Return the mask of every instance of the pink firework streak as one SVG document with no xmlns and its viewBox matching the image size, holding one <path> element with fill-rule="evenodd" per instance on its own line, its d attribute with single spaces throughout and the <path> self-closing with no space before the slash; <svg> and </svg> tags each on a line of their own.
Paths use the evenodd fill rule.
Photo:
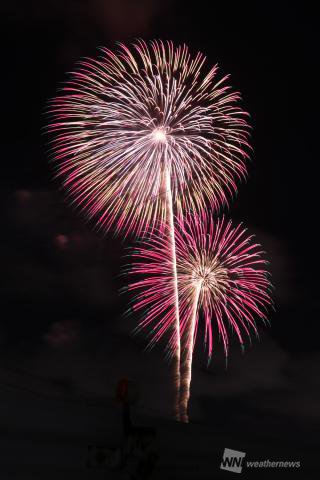
<svg viewBox="0 0 320 480">
<path fill-rule="evenodd" d="M 248 236 L 242 225 L 235 226 L 224 218 L 215 220 L 204 214 L 187 215 L 185 219 L 177 218 L 175 232 L 177 277 L 179 297 L 180 331 L 182 348 L 180 370 L 181 375 L 180 410 L 181 420 L 187 422 L 189 417 L 187 411 L 190 394 L 192 359 L 200 311 L 205 323 L 205 341 L 209 362 L 212 355 L 214 330 L 222 340 L 226 356 L 229 348 L 229 331 L 234 332 L 243 347 L 245 338 L 251 339 L 251 331 L 257 335 L 256 317 L 267 320 L 266 313 L 267 307 L 271 304 L 269 276 L 265 268 L 266 263 L 260 245 L 253 242 L 253 236 Z M 174 321 L 174 300 L 173 302 L 169 249 L 166 236 L 154 234 L 134 251 L 131 273 L 144 277 L 130 285 L 129 290 L 135 291 L 134 311 L 146 310 L 146 314 L 138 328 L 151 327 L 150 347 L 161 338 L 167 331 L 171 332 L 171 325 Z M 175 342 L 171 336 L 168 345 L 170 349 Z"/>
<path fill-rule="evenodd" d="M 50 112 L 52 120 L 49 130 L 53 135 L 52 153 L 58 176 L 62 181 L 73 203 L 85 212 L 88 217 L 95 220 L 99 228 L 106 230 L 113 228 L 115 233 L 140 235 L 153 229 L 157 222 L 168 224 L 175 298 L 175 338 L 180 338 L 175 252 L 174 209 L 178 215 L 187 210 L 201 211 L 208 203 L 218 210 L 236 190 L 236 182 L 245 177 L 249 145 L 247 115 L 238 105 L 240 95 L 225 84 L 227 76 L 218 78 L 216 66 L 208 68 L 203 54 L 191 55 L 186 45 L 174 47 L 172 42 L 153 41 L 148 44 L 138 40 L 129 48 L 121 43 L 115 53 L 108 49 L 102 49 L 102 55 L 96 59 L 86 59 L 80 63 L 63 89 L 63 93 L 52 101 Z M 179 385 L 180 340 L 175 347 L 175 376 Z"/>
</svg>

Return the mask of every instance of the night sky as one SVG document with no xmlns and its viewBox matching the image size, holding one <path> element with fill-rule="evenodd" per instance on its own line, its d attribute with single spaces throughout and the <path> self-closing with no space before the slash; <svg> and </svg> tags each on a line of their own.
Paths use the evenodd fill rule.
<svg viewBox="0 0 320 480">
<path fill-rule="evenodd" d="M 130 336 L 137 319 L 123 317 L 129 297 L 118 293 L 127 280 L 119 276 L 128 244 L 109 235 L 103 236 L 68 204 L 58 182 L 54 180 L 48 158 L 48 138 L 45 133 L 47 104 L 80 57 L 96 55 L 98 46 L 113 47 L 115 41 L 158 38 L 187 43 L 193 51 L 202 50 L 211 64 L 218 63 L 222 71 L 231 75 L 231 84 L 242 93 L 244 107 L 251 115 L 253 152 L 247 182 L 242 184 L 228 213 L 235 221 L 244 221 L 267 251 L 274 287 L 275 312 L 270 313 L 270 329 L 260 325 L 261 341 L 254 341 L 243 356 L 234 341 L 226 371 L 220 342 L 208 371 L 200 341 L 195 356 L 190 413 L 195 422 L 220 427 L 225 425 L 232 438 L 233 429 L 244 428 L 254 431 L 254 426 L 264 429 L 254 441 L 260 442 L 262 458 L 268 458 L 272 437 L 282 438 L 285 445 L 293 435 L 298 440 L 277 457 L 302 460 L 306 457 L 304 478 L 317 467 L 308 463 L 317 443 L 316 426 L 320 421 L 318 262 L 318 218 L 317 158 L 313 145 L 318 137 L 314 127 L 317 123 L 316 103 L 318 86 L 315 15 L 305 3 L 277 2 L 189 2 L 170 0 L 49 0 L 29 2 L 8 2 L 2 15 L 4 39 L 2 43 L 2 87 L 1 196 L 2 207 L 1 260 L 3 286 L 1 290 L 0 351 L 1 369 L 8 374 L 19 371 L 25 388 L 35 378 L 77 391 L 85 391 L 112 398 L 117 381 L 123 376 L 129 376 L 139 383 L 141 408 L 168 419 L 170 408 L 169 366 L 163 361 L 163 344 L 150 353 L 145 353 L 146 338 Z M 16 396 L 21 385 L 17 379 L 10 382 L 17 386 Z"/>
</svg>

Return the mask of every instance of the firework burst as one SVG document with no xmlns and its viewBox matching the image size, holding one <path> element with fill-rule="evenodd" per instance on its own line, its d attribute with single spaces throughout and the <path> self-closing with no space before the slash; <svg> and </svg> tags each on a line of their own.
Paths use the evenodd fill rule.
<svg viewBox="0 0 320 480">
<path fill-rule="evenodd" d="M 177 281 L 179 297 L 180 331 L 182 348 L 181 355 L 181 382 L 180 411 L 182 421 L 188 421 L 187 409 L 190 393 L 192 359 L 200 313 L 204 320 L 205 330 L 205 341 L 209 362 L 212 355 L 214 334 L 221 338 L 226 356 L 228 352 L 230 331 L 235 333 L 242 347 L 246 338 L 251 340 L 251 333 L 257 334 L 255 317 L 267 321 L 266 309 L 271 302 L 270 295 L 270 282 L 265 268 L 266 264 L 260 245 L 253 242 L 253 237 L 246 234 L 246 230 L 240 225 L 235 226 L 224 218 L 216 220 L 204 214 L 193 214 L 176 220 L 176 253 Z M 173 301 L 169 249 L 167 243 L 167 235 L 152 235 L 133 254 L 132 274 L 143 275 L 142 279 L 132 283 L 128 288 L 137 293 L 134 302 L 134 311 L 147 311 L 138 328 L 151 327 L 150 347 L 167 332 L 171 332 L 171 325 L 174 320 L 174 305 Z M 168 343 L 169 350 L 174 344 L 174 340 L 171 336 Z"/>
<path fill-rule="evenodd" d="M 81 209 L 104 230 L 113 229 L 115 233 L 140 235 L 147 230 L 151 231 L 157 223 L 169 225 L 170 254 L 175 307 L 175 371 L 175 376 L 179 386 L 180 333 L 174 226 L 174 209 L 177 215 L 190 209 L 200 211 L 208 203 L 214 208 L 220 208 L 236 190 L 236 182 L 245 176 L 248 153 L 248 133 L 247 114 L 238 106 L 239 94 L 226 85 L 227 76 L 218 78 L 217 67 L 207 68 L 205 56 L 199 52 L 193 56 L 185 45 L 174 47 L 172 42 L 153 41 L 148 44 L 139 40 L 129 48 L 121 43 L 116 53 L 104 48 L 100 58 L 83 60 L 72 74 L 61 95 L 53 100 L 50 109 L 52 121 L 49 130 L 53 134 L 52 153 L 57 171 L 73 203 Z"/>
<path fill-rule="evenodd" d="M 220 208 L 236 190 L 236 181 L 245 176 L 248 141 L 247 115 L 238 105 L 239 93 L 232 91 L 226 83 L 227 76 L 218 78 L 217 66 L 207 69 L 205 55 L 198 53 L 192 57 L 186 45 L 174 47 L 172 42 L 153 41 L 148 44 L 138 40 L 130 49 L 120 43 L 117 53 L 104 48 L 100 58 L 83 60 L 72 74 L 61 95 L 53 100 L 50 109 L 52 121 L 49 129 L 54 135 L 52 151 L 57 172 L 74 203 L 79 207 L 102 228 L 139 234 L 159 220 L 167 219 L 169 206 L 166 198 L 168 190 L 177 211 L 200 210 L 208 201 L 212 207 Z"/>
</svg>

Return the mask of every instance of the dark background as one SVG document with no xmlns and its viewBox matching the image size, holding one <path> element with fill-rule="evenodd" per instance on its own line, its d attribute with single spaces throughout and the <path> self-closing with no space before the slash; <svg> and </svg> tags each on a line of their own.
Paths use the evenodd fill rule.
<svg viewBox="0 0 320 480">
<path fill-rule="evenodd" d="M 8 374 L 20 371 L 26 388 L 30 377 L 49 382 L 59 381 L 68 390 L 92 392 L 111 398 L 118 379 L 125 375 L 135 379 L 141 388 L 141 408 L 167 418 L 170 406 L 168 365 L 162 361 L 162 345 L 149 354 L 144 353 L 145 339 L 129 335 L 137 319 L 121 317 L 129 300 L 117 293 L 124 281 L 119 276 L 125 245 L 110 235 L 104 238 L 95 233 L 79 214 L 70 208 L 52 175 L 48 160 L 45 107 L 78 59 L 96 54 L 98 45 L 112 47 L 117 40 L 128 42 L 137 37 L 171 39 L 176 43 L 185 42 L 194 50 L 203 50 L 211 64 L 218 62 L 223 73 L 231 73 L 231 84 L 242 92 L 244 108 L 251 113 L 253 152 L 248 181 L 242 185 L 229 213 L 235 220 L 244 221 L 267 251 L 275 289 L 274 296 L 276 311 L 270 314 L 271 328 L 260 327 L 261 342 L 255 341 L 243 357 L 236 344 L 232 348 L 226 371 L 220 343 L 208 371 L 199 340 L 193 375 L 191 415 L 195 422 L 216 426 L 217 414 L 230 435 L 245 425 L 254 432 L 258 421 L 260 434 L 251 441 L 260 445 L 261 458 L 270 458 L 272 437 L 281 438 L 284 446 L 293 438 L 297 439 L 278 458 L 301 460 L 306 456 L 304 475 L 315 467 L 307 453 L 315 452 L 320 414 L 319 351 L 317 159 L 315 151 L 317 116 L 315 104 L 318 94 L 315 14 L 306 3 L 278 2 L 188 2 L 169 0 L 72 0 L 50 0 L 29 2 L 7 2 L 3 17 L 1 117 L 3 121 L 1 152 L 1 203 L 3 207 L 1 242 L 3 287 L 1 293 L 0 353 L 1 367 Z M 13 395 L 19 395 L 20 383 L 11 379 Z"/>
</svg>

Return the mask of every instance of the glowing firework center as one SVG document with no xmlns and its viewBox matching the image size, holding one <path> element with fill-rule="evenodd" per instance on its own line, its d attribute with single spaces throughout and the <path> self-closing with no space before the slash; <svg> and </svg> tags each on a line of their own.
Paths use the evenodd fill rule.
<svg viewBox="0 0 320 480">
<path fill-rule="evenodd" d="M 153 140 L 157 143 L 166 143 L 167 139 L 167 136 L 165 130 L 162 128 L 156 128 L 152 133 Z"/>
</svg>

